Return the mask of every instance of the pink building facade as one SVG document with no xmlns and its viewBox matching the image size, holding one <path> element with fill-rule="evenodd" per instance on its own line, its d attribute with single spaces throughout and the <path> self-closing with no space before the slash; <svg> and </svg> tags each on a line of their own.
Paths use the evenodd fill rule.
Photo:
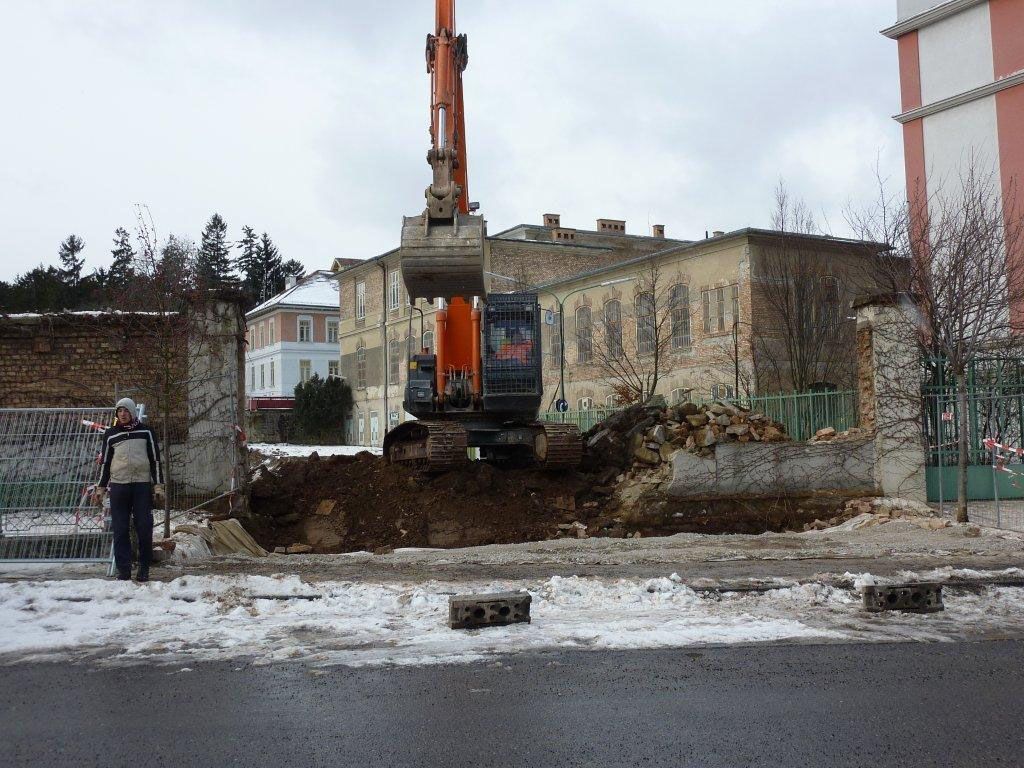
<svg viewBox="0 0 1024 768">
<path fill-rule="evenodd" d="M 1016 191 L 1024 181 L 1024 0 L 898 0 L 898 21 L 882 33 L 897 41 L 902 99 L 901 112 L 894 117 L 903 127 L 907 190 L 912 200 L 927 201 L 958 185 L 962 170 L 970 163 L 981 173 L 992 173 L 999 181 L 1005 203 L 1013 194 L 1017 208 L 1024 207 L 1024 192 Z"/>
</svg>

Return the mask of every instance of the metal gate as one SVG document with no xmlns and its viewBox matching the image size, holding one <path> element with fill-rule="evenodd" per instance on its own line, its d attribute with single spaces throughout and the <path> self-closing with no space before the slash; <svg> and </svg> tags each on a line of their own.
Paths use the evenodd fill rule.
<svg viewBox="0 0 1024 768">
<path fill-rule="evenodd" d="M 90 491 L 99 479 L 101 468 L 102 432 L 112 415 L 112 408 L 43 409 L 0 409 L 0 561 L 106 561 L 110 558 L 112 536 L 103 510 L 91 502 Z"/>
</svg>

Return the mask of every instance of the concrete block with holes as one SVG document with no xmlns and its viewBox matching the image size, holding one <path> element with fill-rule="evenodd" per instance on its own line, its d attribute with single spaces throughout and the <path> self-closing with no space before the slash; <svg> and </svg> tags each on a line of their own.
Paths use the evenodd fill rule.
<svg viewBox="0 0 1024 768">
<path fill-rule="evenodd" d="M 532 597 L 528 592 L 508 592 L 473 595 L 456 595 L 451 597 L 449 603 L 450 612 L 448 625 L 453 629 L 461 629 L 488 626 L 498 626 L 516 623 L 531 623 L 530 608 Z"/>
<path fill-rule="evenodd" d="M 863 587 L 863 604 L 865 609 L 871 612 L 879 612 L 891 610 L 920 613 L 936 612 L 944 610 L 941 584 L 933 583 L 907 583 L 893 585 L 869 586 Z"/>
</svg>

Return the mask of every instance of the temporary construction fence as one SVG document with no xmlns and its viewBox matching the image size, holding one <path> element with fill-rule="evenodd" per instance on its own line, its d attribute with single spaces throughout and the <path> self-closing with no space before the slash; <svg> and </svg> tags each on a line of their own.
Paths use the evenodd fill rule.
<svg viewBox="0 0 1024 768">
<path fill-rule="evenodd" d="M 858 402 L 857 391 L 851 390 L 822 392 L 777 394 L 733 399 L 728 401 L 760 413 L 783 425 L 793 440 L 806 441 L 822 428 L 832 427 L 841 432 L 858 425 Z M 547 421 L 577 424 L 583 433 L 619 409 L 614 406 L 580 410 L 570 410 L 560 413 L 554 411 L 542 413 L 541 418 Z M 688 401 L 700 406 L 713 401 L 694 398 Z"/>
<path fill-rule="evenodd" d="M 103 561 L 110 556 L 111 534 L 104 510 L 91 502 L 91 491 L 99 479 L 101 468 L 102 431 L 113 414 L 109 408 L 40 409 L 0 409 L 0 560 L 71 561 Z"/>
</svg>

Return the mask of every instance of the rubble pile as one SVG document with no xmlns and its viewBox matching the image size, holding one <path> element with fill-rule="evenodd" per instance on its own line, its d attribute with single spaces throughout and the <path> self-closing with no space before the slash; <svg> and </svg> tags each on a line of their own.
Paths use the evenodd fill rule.
<svg viewBox="0 0 1024 768">
<path fill-rule="evenodd" d="M 788 440 L 785 427 L 764 415 L 727 402 L 716 401 L 703 406 L 687 403 L 676 406 L 651 405 L 647 406 L 635 405 L 615 413 L 584 435 L 587 456 L 591 461 L 606 465 L 617 465 L 624 469 L 635 463 L 652 467 L 669 462 L 676 450 L 686 450 L 701 456 L 711 456 L 717 444 L 725 442 L 776 442 Z"/>
<path fill-rule="evenodd" d="M 817 519 L 804 525 L 804 531 L 823 530 L 839 527 L 846 530 L 858 530 L 899 520 L 907 522 L 927 530 L 936 530 L 948 527 L 952 524 L 926 504 L 907 499 L 880 497 L 866 497 L 848 500 L 839 514 L 827 519 Z"/>
</svg>

